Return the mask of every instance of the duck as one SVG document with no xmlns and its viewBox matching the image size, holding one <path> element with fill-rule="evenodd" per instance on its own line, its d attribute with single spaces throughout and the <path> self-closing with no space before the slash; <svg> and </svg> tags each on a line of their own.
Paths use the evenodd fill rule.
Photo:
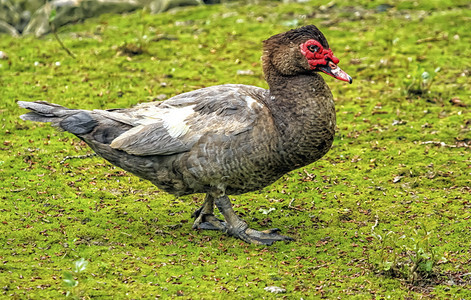
<svg viewBox="0 0 471 300">
<path fill-rule="evenodd" d="M 308 25 L 271 36 L 263 42 L 262 69 L 269 89 L 241 84 L 226 84 L 207 87 L 177 95 L 166 100 L 139 104 L 130 108 L 103 110 L 70 109 L 57 104 L 41 101 L 27 102 L 18 100 L 18 106 L 30 110 L 20 119 L 41 122 L 49 122 L 59 129 L 73 134 L 88 144 L 95 153 L 114 165 L 152 183 L 160 189 L 178 197 L 193 194 L 205 194 L 203 205 L 192 214 L 194 220 L 192 228 L 198 230 L 217 230 L 251 244 L 269 245 L 279 241 L 290 242 L 293 238 L 281 234 L 279 229 L 254 230 L 234 211 L 229 195 L 237 195 L 257 191 L 270 185 L 287 173 L 317 161 L 329 151 L 333 143 L 336 127 L 336 116 L 333 96 L 321 73 L 352 84 L 352 78 L 338 66 L 339 60 L 333 53 L 324 35 L 315 25 Z M 221 212 L 222 220 L 214 215 L 215 206 Z"/>
</svg>

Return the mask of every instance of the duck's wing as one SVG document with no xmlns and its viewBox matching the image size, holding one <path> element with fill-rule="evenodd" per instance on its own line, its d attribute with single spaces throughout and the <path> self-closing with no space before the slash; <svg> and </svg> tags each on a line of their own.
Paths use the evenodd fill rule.
<svg viewBox="0 0 471 300">
<path fill-rule="evenodd" d="M 157 155 L 167 155 L 189 151 L 203 136 L 213 135 L 222 136 L 228 138 L 252 129 L 256 121 L 261 115 L 267 115 L 261 112 L 267 109 L 262 99 L 267 96 L 268 91 L 257 87 L 242 85 L 222 85 L 197 90 L 179 95 L 157 104 L 153 103 L 144 104 L 128 110 L 102 111 L 106 117 L 133 126 L 113 140 L 110 145 L 112 148 L 122 150 L 130 154 L 142 156 Z"/>
</svg>

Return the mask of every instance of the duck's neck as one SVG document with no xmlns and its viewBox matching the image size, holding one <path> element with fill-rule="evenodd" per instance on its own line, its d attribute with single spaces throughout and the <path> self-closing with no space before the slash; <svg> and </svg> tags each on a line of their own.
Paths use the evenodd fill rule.
<svg viewBox="0 0 471 300">
<path fill-rule="evenodd" d="M 266 78 L 270 88 L 270 95 L 267 101 L 276 123 L 280 134 L 280 143 L 281 151 L 288 153 L 287 162 L 295 167 L 299 167 L 315 161 L 324 155 L 331 147 L 335 131 L 336 122 L 334 102 L 330 90 L 322 77 L 316 73 L 293 76 L 285 76 L 274 73 L 267 73 Z"/>
</svg>

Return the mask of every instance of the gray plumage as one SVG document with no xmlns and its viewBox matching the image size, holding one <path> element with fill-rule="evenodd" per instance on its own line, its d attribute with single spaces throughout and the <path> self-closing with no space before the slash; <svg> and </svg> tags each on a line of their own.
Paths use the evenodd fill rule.
<svg viewBox="0 0 471 300">
<path fill-rule="evenodd" d="M 328 48 L 325 37 L 313 26 L 308 26 L 272 37 L 264 43 L 263 68 L 270 90 L 251 86 L 230 84 L 210 87 L 178 95 L 163 102 L 144 103 L 130 109 L 92 110 L 68 109 L 58 105 L 45 102 L 17 102 L 20 106 L 32 111 L 20 117 L 25 120 L 48 122 L 81 138 L 98 154 L 113 164 L 150 181 L 160 188 L 177 196 L 198 193 L 208 193 L 202 208 L 195 213 L 195 228 L 222 230 L 249 242 L 270 244 L 274 241 L 291 239 L 273 232 L 259 232 L 248 228 L 232 211 L 227 195 L 244 193 L 260 189 L 272 183 L 289 171 L 311 163 L 320 158 L 330 149 L 335 131 L 335 112 L 333 99 L 329 89 L 320 75 L 311 69 L 306 58 L 299 52 L 299 44 L 314 38 Z M 226 222 L 215 219 L 212 213 L 214 202 L 226 218 Z"/>
</svg>

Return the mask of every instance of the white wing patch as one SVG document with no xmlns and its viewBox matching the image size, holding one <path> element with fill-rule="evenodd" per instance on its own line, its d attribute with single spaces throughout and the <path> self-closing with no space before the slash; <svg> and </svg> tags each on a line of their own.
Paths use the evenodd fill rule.
<svg viewBox="0 0 471 300">
<path fill-rule="evenodd" d="M 160 116 L 160 118 L 163 122 L 165 128 L 168 132 L 171 137 L 176 138 L 180 137 L 184 135 L 188 132 L 189 128 L 188 124 L 186 123 L 186 119 L 192 114 L 194 113 L 194 105 L 189 106 L 182 108 L 173 108 L 168 110 L 167 112 Z"/>
<path fill-rule="evenodd" d="M 162 122 L 164 127 L 172 138 L 176 138 L 180 137 L 184 135 L 189 131 L 189 127 L 185 120 L 192 114 L 194 113 L 194 104 L 189 106 L 183 107 L 165 106 L 164 108 L 160 107 L 153 107 L 144 111 L 140 111 L 141 118 L 136 123 L 140 125 L 148 125 L 159 122 Z"/>
<path fill-rule="evenodd" d="M 246 96 L 245 99 L 248 108 L 253 109 L 252 105 L 255 104 L 259 107 L 263 106 L 262 105 L 256 101 L 256 100 L 249 96 Z"/>
<path fill-rule="evenodd" d="M 136 126 L 114 139 L 110 145 L 113 148 L 120 148 L 123 141 L 132 136 L 142 134 L 146 127 L 145 126 L 161 122 L 168 135 L 173 138 L 178 138 L 189 132 L 189 126 L 186 121 L 189 116 L 194 113 L 194 105 L 193 105 L 180 108 L 171 106 L 159 107 L 147 107 L 143 106 L 141 110 L 139 110 L 139 119 L 134 123 Z"/>
</svg>

